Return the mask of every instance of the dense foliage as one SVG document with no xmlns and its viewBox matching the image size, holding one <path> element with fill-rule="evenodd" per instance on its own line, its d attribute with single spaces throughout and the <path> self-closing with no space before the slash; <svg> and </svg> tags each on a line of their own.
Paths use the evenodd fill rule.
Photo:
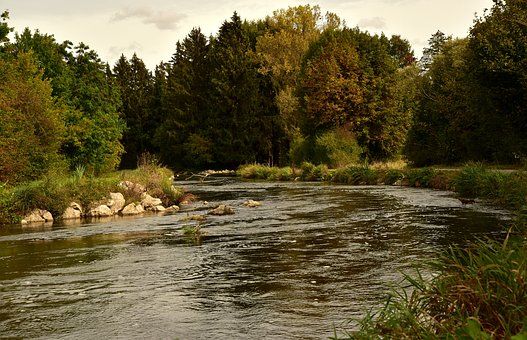
<svg viewBox="0 0 527 340">
<path fill-rule="evenodd" d="M 416 98 L 417 108 L 412 129 L 410 133 L 406 150 L 409 159 L 416 165 L 457 163 L 469 160 L 506 163 L 519 163 L 527 154 L 527 96 L 526 68 L 527 52 L 527 4 L 521 0 L 496 0 L 492 9 L 483 17 L 477 18 L 468 38 L 455 40 L 439 32 L 430 39 L 430 47 L 425 50 L 422 64 L 424 72 L 420 78 L 420 91 Z"/>
<path fill-rule="evenodd" d="M 518 0 L 496 1 L 492 9 L 476 19 L 468 37 L 456 40 L 439 31 L 431 37 L 420 61 L 416 61 L 408 41 L 398 36 L 374 35 L 356 28 L 348 28 L 335 13 L 323 14 L 318 6 L 298 6 L 280 10 L 261 20 L 243 21 L 236 13 L 222 24 L 216 35 L 207 37 L 196 27 L 177 45 L 170 62 L 161 62 L 152 73 L 135 53 L 131 58 L 122 56 L 113 67 L 101 61 L 97 54 L 83 43 L 57 42 L 53 35 L 27 29 L 11 36 L 7 11 L 0 17 L 0 59 L 2 70 L 2 120 L 0 157 L 2 164 L 1 181 L 37 178 L 52 167 L 85 167 L 89 172 L 100 173 L 120 167 L 133 168 L 143 153 L 157 154 L 164 163 L 174 168 L 233 168 L 245 163 L 264 163 L 272 165 L 299 165 L 305 161 L 339 167 L 354 163 L 406 157 L 413 165 L 452 164 L 470 161 L 520 163 L 527 153 L 526 71 L 527 31 L 525 2 Z M 20 148 L 21 143 L 35 148 Z"/>
</svg>

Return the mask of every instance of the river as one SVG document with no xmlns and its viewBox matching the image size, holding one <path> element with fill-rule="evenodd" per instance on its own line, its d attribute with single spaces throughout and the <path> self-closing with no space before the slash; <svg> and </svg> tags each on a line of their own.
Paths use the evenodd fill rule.
<svg viewBox="0 0 527 340">
<path fill-rule="evenodd" d="M 229 178 L 177 183 L 210 203 L 197 202 L 176 215 L 152 215 L 141 218 L 120 218 L 90 223 L 23 228 L 16 226 L 0 228 L 0 337 L 51 338 L 58 339 L 151 338 L 162 339 L 305 338 L 322 339 L 332 335 L 334 327 L 339 331 L 353 326 L 346 323 L 380 304 L 388 288 L 396 283 L 420 261 L 432 258 L 452 244 L 462 245 L 476 238 L 491 235 L 498 237 L 508 218 L 506 213 L 481 204 L 462 206 L 452 193 L 403 187 L 326 185 L 317 183 L 289 183 L 243 182 Z M 199 240 L 183 234 L 183 227 L 199 222 L 185 221 L 186 215 L 203 214 L 219 203 L 230 204 L 236 211 L 236 215 L 209 217 L 201 224 L 202 236 Z M 248 208 L 241 204 L 248 199 L 262 201 L 262 207 Z"/>
</svg>

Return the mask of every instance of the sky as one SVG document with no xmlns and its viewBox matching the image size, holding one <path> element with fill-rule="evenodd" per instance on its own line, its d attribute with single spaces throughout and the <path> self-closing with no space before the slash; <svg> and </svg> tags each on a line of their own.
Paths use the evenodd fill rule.
<svg viewBox="0 0 527 340">
<path fill-rule="evenodd" d="M 254 19 L 263 18 L 277 9 L 306 4 L 319 5 L 323 12 L 329 11 L 337 14 L 351 27 L 357 26 L 372 33 L 398 34 L 409 40 L 418 56 L 426 45 L 429 37 L 438 30 L 455 37 L 462 37 L 466 36 L 476 14 L 483 14 L 484 9 L 492 6 L 492 0 L 321 0 L 316 2 L 293 0 L 227 0 L 223 1 L 205 0 L 11 0 L 0 0 L 0 11 L 10 10 L 10 24 L 17 32 L 27 27 L 54 35 L 58 41 L 69 40 L 77 43 L 82 41 L 97 51 L 101 58 L 113 65 L 122 53 L 129 58 L 135 51 L 151 69 L 161 61 L 167 61 L 175 50 L 176 41 L 183 39 L 193 27 L 201 27 L 202 31 L 207 35 L 216 33 L 223 21 L 237 11 L 243 19 Z"/>
</svg>

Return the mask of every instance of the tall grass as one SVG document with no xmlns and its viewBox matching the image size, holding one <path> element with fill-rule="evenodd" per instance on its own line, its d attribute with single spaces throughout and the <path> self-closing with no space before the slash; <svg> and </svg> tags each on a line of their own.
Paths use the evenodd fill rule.
<svg viewBox="0 0 527 340">
<path fill-rule="evenodd" d="M 489 199 L 500 205 L 515 209 L 519 209 L 527 204 L 527 171 L 518 171 L 507 173 L 489 170 L 478 164 L 469 164 L 461 170 L 454 180 L 454 188 L 461 196 L 476 198 L 474 197 Z"/>
<path fill-rule="evenodd" d="M 377 314 L 369 314 L 360 322 L 359 329 L 354 332 L 345 332 L 335 338 L 362 339 L 383 338 L 394 339 L 499 339 L 522 335 L 519 339 L 524 339 L 527 335 L 527 250 L 524 238 L 508 239 L 501 243 L 491 240 L 481 241 L 466 249 L 452 249 L 438 260 L 428 264 L 426 269 L 438 274 L 430 280 L 424 278 L 419 272 L 413 276 L 406 276 L 401 288 L 391 292 L 384 307 Z"/>
</svg>

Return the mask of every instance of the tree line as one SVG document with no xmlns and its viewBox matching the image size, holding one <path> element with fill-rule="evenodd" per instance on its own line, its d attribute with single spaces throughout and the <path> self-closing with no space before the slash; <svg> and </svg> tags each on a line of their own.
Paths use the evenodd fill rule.
<svg viewBox="0 0 527 340">
<path fill-rule="evenodd" d="M 163 163 L 178 169 L 235 167 L 241 164 L 255 162 L 277 165 L 298 164 L 304 161 L 340 166 L 350 162 L 381 160 L 405 157 L 414 165 L 451 164 L 470 160 L 512 163 L 519 162 L 527 153 L 526 76 L 527 30 L 526 5 L 520 0 L 496 1 L 492 9 L 476 19 L 467 39 L 454 39 L 440 32 L 432 36 L 421 60 L 416 60 L 409 42 L 400 36 L 374 35 L 356 28 L 350 28 L 334 13 L 323 14 L 318 6 L 298 6 L 276 11 L 266 18 L 252 21 L 242 20 L 236 13 L 222 24 L 217 34 L 207 37 L 196 27 L 177 45 L 170 61 L 159 63 L 152 72 L 136 54 L 127 59 L 124 55 L 112 66 L 102 61 L 96 53 L 83 43 L 59 42 L 51 35 L 26 29 L 9 40 L 8 12 L 3 14 L 0 21 L 0 181 L 33 179 L 52 168 L 85 168 L 95 173 L 135 166 L 140 155 L 146 153 L 156 154 Z"/>
</svg>

